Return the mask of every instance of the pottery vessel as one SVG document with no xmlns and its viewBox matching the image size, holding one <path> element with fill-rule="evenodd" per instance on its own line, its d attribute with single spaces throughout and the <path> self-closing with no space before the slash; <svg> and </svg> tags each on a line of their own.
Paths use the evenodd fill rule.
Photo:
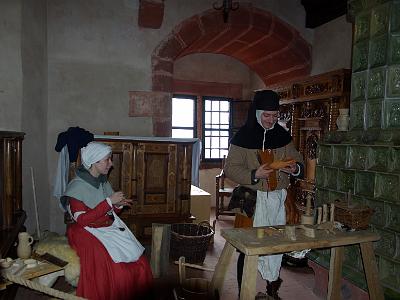
<svg viewBox="0 0 400 300">
<path fill-rule="evenodd" d="M 24 259 L 28 258 L 31 256 L 31 252 L 32 250 L 31 245 L 33 242 L 33 238 L 26 232 L 21 232 L 18 235 L 17 257 Z"/>
<path fill-rule="evenodd" d="M 349 109 L 339 109 L 339 115 L 336 121 L 337 127 L 338 127 L 338 131 L 348 131 L 349 121 Z"/>
</svg>

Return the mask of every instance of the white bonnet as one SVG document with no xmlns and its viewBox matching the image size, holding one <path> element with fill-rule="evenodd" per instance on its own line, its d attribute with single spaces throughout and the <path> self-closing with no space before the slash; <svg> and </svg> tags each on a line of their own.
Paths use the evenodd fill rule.
<svg viewBox="0 0 400 300">
<path fill-rule="evenodd" d="M 93 163 L 95 163 L 99 161 L 105 157 L 112 152 L 112 151 L 111 147 L 103 143 L 95 142 L 91 142 L 85 147 L 81 148 L 81 155 L 82 163 L 86 169 L 89 169 Z"/>
</svg>

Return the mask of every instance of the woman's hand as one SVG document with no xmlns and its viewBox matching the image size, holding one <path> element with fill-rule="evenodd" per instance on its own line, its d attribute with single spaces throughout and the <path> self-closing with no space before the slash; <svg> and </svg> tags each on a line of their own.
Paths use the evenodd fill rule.
<svg viewBox="0 0 400 300">
<path fill-rule="evenodd" d="M 268 164 L 263 164 L 256 170 L 255 174 L 255 178 L 260 179 L 265 179 L 269 177 L 269 176 L 274 170 L 268 167 Z"/>
<path fill-rule="evenodd" d="M 110 196 L 111 201 L 113 205 L 120 206 L 126 206 L 131 207 L 133 201 L 130 199 L 126 199 L 125 196 L 122 191 L 117 191 L 119 192 L 116 192 Z"/>
</svg>

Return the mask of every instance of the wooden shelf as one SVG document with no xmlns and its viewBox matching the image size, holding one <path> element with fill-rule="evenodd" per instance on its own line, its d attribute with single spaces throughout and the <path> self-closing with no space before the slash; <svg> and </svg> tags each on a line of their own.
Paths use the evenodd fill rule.
<svg viewBox="0 0 400 300">
<path fill-rule="evenodd" d="M 319 127 L 301 127 L 300 130 L 307 131 L 320 131 L 323 129 Z"/>
</svg>

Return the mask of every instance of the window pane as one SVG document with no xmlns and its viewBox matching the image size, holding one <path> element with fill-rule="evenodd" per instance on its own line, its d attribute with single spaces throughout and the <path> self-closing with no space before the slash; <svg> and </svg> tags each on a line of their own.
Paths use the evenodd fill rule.
<svg viewBox="0 0 400 300">
<path fill-rule="evenodd" d="M 175 138 L 193 138 L 193 130 L 191 129 L 172 129 L 172 137 Z"/>
<path fill-rule="evenodd" d="M 218 131 L 212 131 L 211 135 L 214 136 L 219 136 L 220 134 L 220 132 Z"/>
<path fill-rule="evenodd" d="M 205 149 L 205 159 L 207 159 L 211 158 L 210 151 L 210 149 Z"/>
<path fill-rule="evenodd" d="M 220 147 L 223 148 L 228 148 L 228 138 L 226 137 L 221 137 L 220 140 Z"/>
<path fill-rule="evenodd" d="M 182 127 L 194 127 L 194 99 L 172 98 L 172 126 L 175 127 L 177 126 Z"/>
<path fill-rule="evenodd" d="M 205 136 L 211 136 L 211 131 L 206 130 L 205 132 Z"/>
<path fill-rule="evenodd" d="M 211 146 L 211 141 L 210 137 L 205 137 L 205 148 L 210 148 Z"/>
<path fill-rule="evenodd" d="M 219 112 L 212 112 L 212 124 L 218 124 L 220 123 Z"/>
<path fill-rule="evenodd" d="M 211 113 L 209 112 L 205 112 L 205 124 L 211 124 Z"/>
<path fill-rule="evenodd" d="M 220 101 L 220 110 L 223 111 L 228 111 L 229 113 L 229 101 Z"/>
<path fill-rule="evenodd" d="M 212 111 L 219 111 L 219 101 L 212 101 Z"/>
<path fill-rule="evenodd" d="M 220 123 L 223 124 L 229 124 L 229 113 L 220 113 Z"/>
<path fill-rule="evenodd" d="M 220 128 L 223 129 L 229 129 L 229 125 L 221 125 Z"/>
<path fill-rule="evenodd" d="M 220 135 L 223 136 L 229 136 L 229 132 L 227 131 L 220 131 Z"/>
<path fill-rule="evenodd" d="M 227 156 L 228 154 L 228 150 L 221 149 L 220 152 L 221 157 L 222 159 L 224 155 Z"/>
<path fill-rule="evenodd" d="M 205 100 L 205 111 L 210 111 L 211 109 L 211 101 L 209 100 Z"/>
<path fill-rule="evenodd" d="M 219 149 L 211 149 L 211 158 L 220 158 L 219 155 Z"/>
<path fill-rule="evenodd" d="M 217 148 L 221 147 L 219 145 L 219 137 L 212 137 L 211 140 L 211 148 Z"/>
</svg>

